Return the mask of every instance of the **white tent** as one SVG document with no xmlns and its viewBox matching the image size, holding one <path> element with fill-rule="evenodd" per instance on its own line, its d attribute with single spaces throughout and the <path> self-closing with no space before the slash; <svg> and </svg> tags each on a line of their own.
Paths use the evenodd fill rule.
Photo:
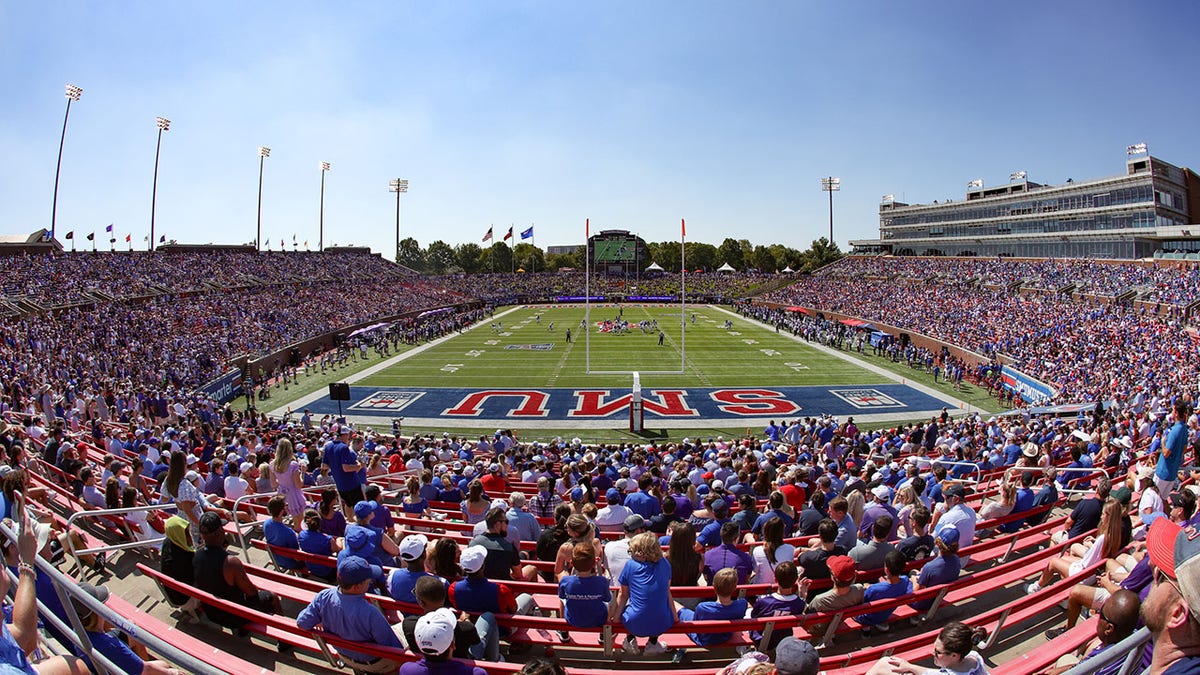
<svg viewBox="0 0 1200 675">
<path fill-rule="evenodd" d="M 726 262 L 721 267 L 716 270 L 718 272 L 735 272 L 736 270 Z"/>
<path fill-rule="evenodd" d="M 794 270 L 788 266 L 782 270 L 782 273 L 789 274 L 794 273 Z"/>
<path fill-rule="evenodd" d="M 664 271 L 662 267 L 655 262 L 653 262 L 646 268 L 645 272 L 657 271 L 659 272 Z"/>
</svg>

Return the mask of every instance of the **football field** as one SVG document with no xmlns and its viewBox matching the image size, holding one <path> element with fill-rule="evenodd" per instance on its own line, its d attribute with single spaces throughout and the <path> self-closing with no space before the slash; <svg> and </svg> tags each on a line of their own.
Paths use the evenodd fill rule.
<svg viewBox="0 0 1200 675">
<path fill-rule="evenodd" d="M 502 311 L 467 330 L 398 355 L 349 378 L 352 400 L 342 403 L 342 412 L 353 422 L 381 426 L 399 418 L 408 426 L 443 428 L 476 428 L 487 425 L 554 429 L 627 427 L 632 397 L 632 371 L 639 372 L 646 427 L 699 428 L 762 423 L 767 420 L 827 414 L 864 420 L 917 419 L 958 401 L 822 346 L 812 345 L 716 306 L 690 306 L 681 316 L 679 305 L 592 305 L 588 314 L 582 305 L 518 307 Z M 338 404 L 320 392 L 292 404 L 319 414 L 338 413 Z"/>
</svg>

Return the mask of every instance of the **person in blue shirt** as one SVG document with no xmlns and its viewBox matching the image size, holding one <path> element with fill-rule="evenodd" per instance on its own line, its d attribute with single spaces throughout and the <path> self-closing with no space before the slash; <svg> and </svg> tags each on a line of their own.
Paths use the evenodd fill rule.
<svg viewBox="0 0 1200 675">
<path fill-rule="evenodd" d="M 912 583 L 904 573 L 906 558 L 903 553 L 893 550 L 886 555 L 884 564 L 885 576 L 878 582 L 867 587 L 864 592 L 864 603 L 890 598 L 895 598 L 912 593 Z M 889 629 L 887 623 L 895 609 L 888 609 L 858 616 L 856 620 L 861 624 L 863 636 L 870 636 L 874 630 L 886 633 Z"/>
<path fill-rule="evenodd" d="M 1167 495 L 1173 490 L 1178 481 L 1178 474 L 1183 461 L 1188 439 L 1188 432 L 1186 421 L 1190 413 L 1190 405 L 1182 399 L 1178 399 L 1173 406 L 1172 418 L 1174 422 L 1168 432 L 1162 447 L 1155 470 L 1155 482 L 1161 495 Z"/>
<path fill-rule="evenodd" d="M 738 585 L 738 573 L 734 569 L 726 568 L 717 572 L 713 580 L 713 587 L 717 597 L 716 601 L 706 601 L 699 603 L 695 610 L 684 608 L 679 609 L 679 621 L 704 621 L 741 619 L 745 617 L 749 605 L 745 598 L 734 598 Z M 708 647 L 718 645 L 727 641 L 732 637 L 733 633 L 691 633 L 689 636 L 696 645 Z M 682 659 L 676 656 L 676 662 Z"/>
<path fill-rule="evenodd" d="M 649 473 L 641 475 L 638 482 L 639 491 L 629 495 L 625 498 L 624 505 L 632 511 L 648 521 L 661 512 L 661 505 L 658 499 L 648 492 L 654 481 L 653 477 Z"/>
<path fill-rule="evenodd" d="M 422 577 L 431 575 L 425 571 L 425 562 L 428 539 L 424 534 L 412 534 L 405 537 L 399 544 L 399 557 L 405 567 L 395 569 L 390 572 L 387 579 L 387 590 L 390 596 L 396 600 L 402 602 L 417 604 L 417 599 L 414 591 L 417 581 Z"/>
<path fill-rule="evenodd" d="M 178 675 L 182 672 L 164 661 L 150 659 L 145 647 L 132 641 L 128 644 L 122 640 L 118 632 L 102 617 L 78 601 L 73 599 L 72 604 L 92 645 L 92 649 L 111 661 L 123 673 L 130 675 L 141 675 L 145 673 L 159 675 Z M 106 602 L 109 596 L 109 590 L 104 586 L 96 586 L 86 583 L 80 583 L 79 588 L 101 602 Z M 90 659 L 83 659 L 91 667 Z"/>
<path fill-rule="evenodd" d="M 785 499 L 785 495 L 780 491 L 776 490 L 771 492 L 768 498 L 768 503 L 769 509 L 763 513 L 758 515 L 751 527 L 751 531 L 756 535 L 761 535 L 763 528 L 768 520 L 772 517 L 779 517 L 783 522 L 785 536 L 790 536 L 794 529 L 795 523 L 794 518 L 783 510 Z"/>
<path fill-rule="evenodd" d="M 1017 490 L 1016 497 L 1011 514 L 1020 514 L 1033 508 L 1036 496 L 1032 489 L 1035 476 L 1035 472 L 1029 471 L 1022 471 L 1019 476 L 1020 486 Z M 1017 519 L 999 527 L 1001 532 L 1006 533 L 1018 532 L 1024 525 L 1026 519 Z"/>
<path fill-rule="evenodd" d="M 583 628 L 592 628 L 606 625 L 608 618 L 608 604 L 613 600 L 607 579 L 595 574 L 595 569 L 597 554 L 593 542 L 581 542 L 574 545 L 572 552 L 572 567 L 574 574 L 565 577 L 559 581 L 558 594 L 562 608 L 562 615 L 568 625 Z"/>
<path fill-rule="evenodd" d="M 362 488 L 363 483 L 360 477 L 360 471 L 364 468 L 346 442 L 350 439 L 351 429 L 344 424 L 338 430 L 336 440 L 328 446 L 322 462 L 330 467 L 330 472 L 340 496 L 347 508 L 353 506 L 364 499 Z"/>
<path fill-rule="evenodd" d="M 341 541 L 321 531 L 322 522 L 319 513 L 313 509 L 306 509 L 303 518 L 305 527 L 297 536 L 297 542 L 300 550 L 314 555 L 331 556 L 341 549 Z M 306 562 L 307 567 L 310 574 L 330 582 L 336 581 L 336 571 L 333 566 L 310 562 Z"/>
<path fill-rule="evenodd" d="M 283 523 L 282 518 L 286 510 L 286 498 L 281 494 L 277 494 L 268 501 L 267 507 L 269 516 L 262 524 L 264 538 L 269 545 L 295 550 L 300 548 L 296 531 L 290 525 Z M 285 571 L 292 571 L 304 568 L 304 562 L 276 553 L 272 556 L 278 566 Z"/>
<path fill-rule="evenodd" d="M 631 558 L 626 564 L 617 580 L 620 588 L 616 601 L 609 605 L 609 622 L 623 626 L 628 633 L 623 647 L 626 652 L 634 653 L 638 651 L 637 637 L 649 637 L 645 650 L 650 655 L 666 653 L 666 647 L 658 642 L 658 636 L 670 628 L 677 619 L 677 611 L 670 592 L 671 565 L 664 557 L 656 535 L 649 531 L 636 536 L 631 540 L 629 549 Z"/>
<path fill-rule="evenodd" d="M 942 530 L 935 539 L 935 545 L 938 551 L 939 555 L 925 564 L 921 569 L 913 586 L 913 592 L 934 586 L 950 583 L 958 579 L 961 569 L 961 560 L 957 554 L 959 547 L 959 538 L 956 531 L 952 529 Z M 927 611 L 932 607 L 933 599 L 929 599 L 915 602 L 909 605 L 918 611 Z"/>
<path fill-rule="evenodd" d="M 721 545 L 721 530 L 723 525 L 731 521 L 728 513 L 729 505 L 723 498 L 715 498 L 712 503 L 710 509 L 713 515 L 714 520 L 705 525 L 697 537 L 697 541 L 706 548 L 712 548 Z"/>
<path fill-rule="evenodd" d="M 378 607 L 366 600 L 365 595 L 374 580 L 383 574 L 381 569 L 356 556 L 352 556 L 338 562 L 338 587 L 321 590 L 296 618 L 297 626 L 304 630 L 311 630 L 319 626 L 325 631 L 344 639 L 400 649 L 402 645 L 397 635 Z M 338 652 L 357 671 L 373 673 L 394 673 L 400 668 L 400 662 L 389 658 L 380 659 L 374 656 L 339 646 Z"/>
</svg>

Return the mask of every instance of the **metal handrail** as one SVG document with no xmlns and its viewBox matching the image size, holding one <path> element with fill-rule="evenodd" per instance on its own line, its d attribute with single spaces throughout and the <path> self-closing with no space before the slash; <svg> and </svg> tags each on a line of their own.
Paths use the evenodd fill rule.
<svg viewBox="0 0 1200 675">
<path fill-rule="evenodd" d="M 45 619 L 50 619 L 51 624 L 107 673 L 122 673 L 121 669 L 101 654 L 94 651 L 74 607 L 72 600 L 94 612 L 157 655 L 170 662 L 187 672 L 228 673 L 196 658 L 151 632 L 144 632 L 113 610 L 80 588 L 74 580 L 64 574 L 49 562 L 39 556 L 34 562 L 37 572 L 48 576 L 56 589 L 71 625 L 67 625 L 51 613 L 39 602 L 39 614 Z M 10 541 L 15 541 L 15 533 L 6 525 L 0 522 L 0 533 Z M 3 571 L 15 580 L 11 571 L 7 569 Z"/>
<path fill-rule="evenodd" d="M 971 482 L 976 484 L 980 482 L 982 477 L 982 469 L 975 463 L 963 461 L 952 461 L 941 459 L 933 459 L 930 464 L 940 464 L 946 466 L 964 466 L 971 467 L 976 475 L 976 479 L 964 478 L 952 478 L 947 477 L 947 480 Z"/>
<path fill-rule="evenodd" d="M 68 536 L 66 540 L 68 549 L 74 559 L 79 570 L 84 568 L 79 556 L 155 545 L 162 542 L 165 537 L 106 545 L 99 547 L 80 549 L 76 549 L 72 538 Z M 77 519 L 94 517 L 99 516 L 122 515 L 127 513 L 143 511 L 158 511 L 177 510 L 177 505 L 173 503 L 165 504 L 109 509 L 78 511 L 70 515 L 65 524 L 65 529 L 69 532 Z"/>
<path fill-rule="evenodd" d="M 1080 662 L 1062 675 L 1090 675 L 1105 667 L 1117 662 L 1124 661 L 1118 675 L 1131 675 L 1140 659 L 1144 645 L 1152 639 L 1151 631 L 1147 627 L 1142 627 L 1125 639 L 1092 657 Z"/>
<path fill-rule="evenodd" d="M 1061 473 L 1108 474 L 1107 468 L 1101 467 L 1054 467 L 1057 473 Z M 1005 470 L 1028 472 L 1030 471 L 1043 472 L 1049 467 L 1009 466 Z M 1080 489 L 1082 488 L 1070 488 L 1063 486 L 1058 489 L 1059 492 L 1066 494 L 1086 494 L 1092 491 L 1092 488 Z"/>
</svg>

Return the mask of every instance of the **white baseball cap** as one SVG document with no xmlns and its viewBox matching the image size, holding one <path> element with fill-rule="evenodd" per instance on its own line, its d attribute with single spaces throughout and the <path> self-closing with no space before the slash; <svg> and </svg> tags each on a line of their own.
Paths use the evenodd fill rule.
<svg viewBox="0 0 1200 675">
<path fill-rule="evenodd" d="M 405 537 L 399 544 L 399 554 L 402 560 L 411 561 L 419 559 L 425 553 L 428 542 L 427 536 L 421 534 L 412 534 Z"/>
<path fill-rule="evenodd" d="M 453 642 L 457 621 L 453 611 L 447 608 L 439 608 L 418 618 L 414 631 L 414 636 L 417 650 L 426 655 L 440 655 L 448 651 Z"/>
<path fill-rule="evenodd" d="M 481 545 L 473 545 L 464 550 L 461 555 L 460 564 L 464 571 L 469 574 L 477 572 L 483 567 L 487 554 L 487 549 Z"/>
</svg>

